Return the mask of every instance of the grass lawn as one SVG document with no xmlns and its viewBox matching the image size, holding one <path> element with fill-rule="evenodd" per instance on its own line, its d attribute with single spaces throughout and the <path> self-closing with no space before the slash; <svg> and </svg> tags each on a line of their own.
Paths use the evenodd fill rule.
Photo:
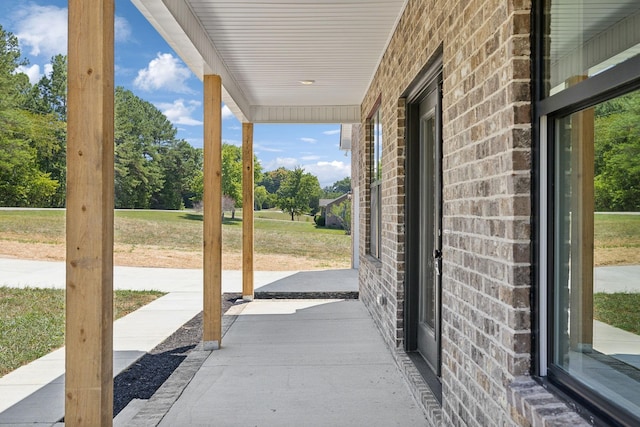
<svg viewBox="0 0 640 427">
<path fill-rule="evenodd" d="M 617 328 L 640 335 L 640 293 L 614 293 L 610 294 L 602 293 L 596 293 L 594 296 L 594 318 Z"/>
<path fill-rule="evenodd" d="M 202 214 L 190 211 L 132 211 L 120 210 L 115 212 L 115 231 L 116 253 L 129 258 L 142 248 L 152 248 L 164 251 L 161 255 L 167 258 L 181 254 L 196 259 L 202 258 Z M 341 230 L 316 228 L 311 216 L 299 216 L 296 221 L 290 221 L 289 215 L 273 210 L 254 211 L 255 241 L 255 251 L 257 255 L 277 255 L 305 258 L 321 266 L 323 262 L 331 263 L 342 262 L 348 265 L 351 247 L 350 237 Z M 612 265 L 640 265 L 640 215 L 595 214 L 595 261 L 597 266 Z M 65 224 L 63 210 L 0 210 L 0 241 L 56 245 L 63 249 Z M 241 224 L 242 210 L 237 210 L 235 220 L 230 220 L 230 214 L 226 213 L 223 229 L 223 254 L 240 254 L 242 230 Z"/>
<path fill-rule="evenodd" d="M 159 211 L 117 210 L 115 214 L 115 248 L 116 264 L 198 268 L 202 258 L 202 214 L 191 211 Z M 292 269 L 280 265 L 286 257 L 306 260 L 310 265 L 306 268 L 347 268 L 350 262 L 351 238 L 341 230 L 317 228 L 310 216 L 301 216 L 299 221 L 290 221 L 286 214 L 273 211 L 258 211 L 254 221 L 255 239 L 254 249 L 257 261 L 263 256 L 264 262 L 256 265 L 256 269 L 273 269 L 292 270 L 304 269 L 305 265 L 298 263 Z M 49 254 L 40 259 L 64 259 L 65 215 L 64 210 L 0 210 L 0 240 L 13 245 L 22 245 L 26 247 L 30 244 L 49 245 Z M 226 213 L 223 225 L 223 255 L 235 255 L 238 261 L 224 268 L 239 269 L 242 237 L 241 211 L 237 211 L 237 219 L 230 220 L 230 214 Z M 5 250 L 4 254 L 20 256 L 19 248 Z M 155 257 L 157 262 L 150 264 L 143 264 Z M 34 249 L 24 250 L 25 256 L 30 254 Z"/>
<path fill-rule="evenodd" d="M 254 212 L 254 219 L 271 219 L 278 220 L 291 221 L 290 215 L 281 211 L 277 210 L 262 210 Z M 307 215 L 302 215 L 295 217 L 295 222 L 301 222 L 314 223 L 313 216 Z M 242 216 L 242 211 L 240 210 L 238 215 Z"/>
<path fill-rule="evenodd" d="M 595 231 L 594 251 L 595 261 L 596 265 L 636 265 L 640 264 L 640 215 L 602 214 L 596 214 L 594 227 Z"/>
<path fill-rule="evenodd" d="M 0 377 L 11 371 L 44 355 L 64 345 L 64 310 L 65 298 L 63 290 L 53 289 L 32 288 L 20 289 L 0 287 Z M 115 291 L 114 298 L 114 318 L 120 318 L 163 295 L 163 293 L 155 291 Z"/>
</svg>

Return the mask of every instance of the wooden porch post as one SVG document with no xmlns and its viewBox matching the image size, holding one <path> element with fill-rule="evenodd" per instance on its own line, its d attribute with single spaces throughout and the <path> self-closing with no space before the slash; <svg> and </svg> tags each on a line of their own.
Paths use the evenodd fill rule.
<svg viewBox="0 0 640 427">
<path fill-rule="evenodd" d="M 253 299 L 254 295 L 254 183 L 253 140 L 253 123 L 243 123 L 242 128 L 243 144 L 242 148 L 243 166 L 243 177 L 242 181 L 243 189 L 243 215 L 242 219 L 243 229 L 243 241 L 242 245 L 243 257 L 243 299 Z"/>
<path fill-rule="evenodd" d="M 571 158 L 572 178 L 572 210 L 571 231 L 572 238 L 571 251 L 571 282 L 572 286 L 570 301 L 571 330 L 570 335 L 572 348 L 578 351 L 591 351 L 593 343 L 593 300 L 594 278 L 594 216 L 595 206 L 594 183 L 594 167 L 595 153 L 594 149 L 595 131 L 595 114 L 594 107 L 572 114 L 571 133 L 571 142 L 572 154 Z M 569 85 L 572 86 L 587 78 L 586 76 L 577 76 L 569 79 Z"/>
<path fill-rule="evenodd" d="M 222 324 L 221 302 L 222 286 L 222 222 L 221 151 L 221 79 L 219 75 L 204 75 L 204 189 L 203 202 L 204 206 L 203 267 L 204 287 L 203 340 L 205 349 L 217 349 L 221 346 Z"/>
<path fill-rule="evenodd" d="M 65 426 L 111 426 L 113 415 L 113 297 L 114 123 L 114 0 L 68 0 L 68 107 L 66 233 L 66 339 Z"/>
</svg>

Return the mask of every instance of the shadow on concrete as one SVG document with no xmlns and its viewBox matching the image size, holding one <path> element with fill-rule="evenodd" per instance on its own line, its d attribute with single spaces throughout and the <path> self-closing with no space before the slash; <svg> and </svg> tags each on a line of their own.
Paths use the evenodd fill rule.
<svg viewBox="0 0 640 427">
<path fill-rule="evenodd" d="M 339 299 L 358 299 L 359 295 L 358 288 L 358 271 L 353 269 L 336 269 L 334 270 L 302 271 L 257 288 L 255 294 L 255 299 L 324 299 L 328 298 Z"/>
</svg>

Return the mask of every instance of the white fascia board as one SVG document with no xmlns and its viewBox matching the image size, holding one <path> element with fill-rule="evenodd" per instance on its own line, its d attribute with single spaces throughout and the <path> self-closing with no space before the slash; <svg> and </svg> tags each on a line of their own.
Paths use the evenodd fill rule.
<svg viewBox="0 0 640 427">
<path fill-rule="evenodd" d="M 202 81 L 205 74 L 215 74 L 220 75 L 223 87 L 222 99 L 240 122 L 251 122 L 250 111 L 250 105 L 240 87 L 217 53 L 213 44 L 193 13 L 183 0 L 131 0 L 132 2 L 165 40 L 176 52 L 198 78 Z"/>
<path fill-rule="evenodd" d="M 251 106 L 251 117 L 255 123 L 305 123 L 309 124 L 314 123 L 321 124 L 360 123 L 360 105 L 332 105 L 328 106 Z"/>
</svg>

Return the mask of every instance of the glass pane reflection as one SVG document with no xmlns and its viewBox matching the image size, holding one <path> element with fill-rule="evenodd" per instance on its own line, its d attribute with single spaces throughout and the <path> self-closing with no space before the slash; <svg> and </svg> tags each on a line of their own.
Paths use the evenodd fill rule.
<svg viewBox="0 0 640 427">
<path fill-rule="evenodd" d="M 614 66 L 640 53 L 640 3 L 636 0 L 596 1 L 586 0 L 547 0 L 545 14 L 547 18 L 546 50 L 549 54 L 545 64 L 547 81 L 544 96 L 552 95 Z"/>
<path fill-rule="evenodd" d="M 555 163 L 554 316 L 555 320 L 552 363 L 597 393 L 634 414 L 640 414 L 640 295 L 640 90 L 556 120 Z"/>
</svg>

